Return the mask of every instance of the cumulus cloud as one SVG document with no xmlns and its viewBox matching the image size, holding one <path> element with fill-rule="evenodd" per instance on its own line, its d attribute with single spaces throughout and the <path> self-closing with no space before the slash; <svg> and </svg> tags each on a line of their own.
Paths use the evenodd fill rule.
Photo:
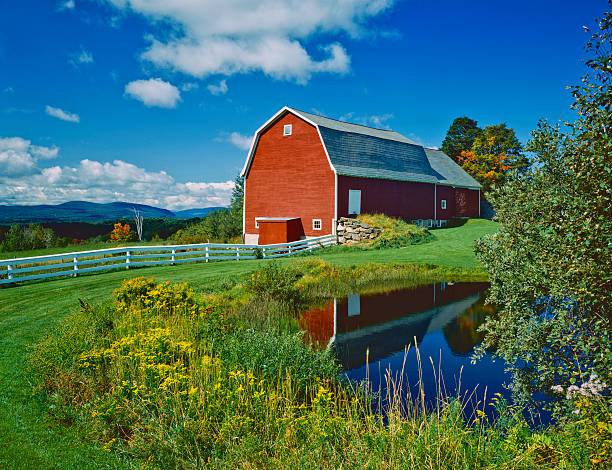
<svg viewBox="0 0 612 470">
<path fill-rule="evenodd" d="M 211 84 L 207 86 L 207 88 L 211 94 L 216 95 L 214 96 L 221 95 L 227 93 L 228 89 L 227 83 L 226 80 L 221 80 L 219 84 L 217 85 Z"/>
<path fill-rule="evenodd" d="M 143 102 L 148 107 L 175 108 L 180 99 L 180 93 L 178 89 L 170 83 L 166 82 L 159 78 L 154 79 L 132 81 L 125 86 L 125 94 Z"/>
<path fill-rule="evenodd" d="M 262 72 L 276 79 L 306 83 L 313 74 L 323 72 L 344 74 L 350 70 L 350 58 L 344 46 L 336 41 L 305 49 L 315 41 L 315 36 L 342 33 L 356 39 L 364 35 L 368 21 L 391 7 L 396 0 L 346 0 L 339 2 L 324 0 L 261 0 L 257 2 L 250 0 L 179 0 L 170 2 L 159 0 L 106 0 L 122 11 L 130 10 L 145 17 L 154 25 L 170 25 L 173 30 L 181 33 L 148 37 L 150 44 L 141 57 L 158 66 L 201 78 L 214 74 L 231 75 L 241 73 Z"/>
<path fill-rule="evenodd" d="M 55 204 L 73 200 L 84 200 L 94 202 L 104 202 L 121 201 L 148 204 L 173 210 L 228 205 L 234 185 L 233 181 L 217 182 L 178 182 L 164 171 L 152 172 L 122 160 L 116 160 L 112 162 L 100 162 L 88 159 L 82 159 L 77 166 L 49 166 L 41 168 L 43 160 L 56 157 L 60 150 L 56 147 L 47 147 L 32 145 L 31 141 L 18 137 L 0 138 L 0 204 Z"/>
<path fill-rule="evenodd" d="M 237 147 L 242 150 L 249 150 L 252 142 L 252 137 L 243 135 L 237 132 L 232 132 L 228 137 L 228 141 Z"/>
<path fill-rule="evenodd" d="M 18 137 L 11 137 L 9 138 L 0 138 L 0 178 L 5 177 L 16 177 L 35 174 L 41 172 L 37 164 L 38 160 L 55 158 L 58 154 L 59 150 L 56 146 L 48 147 L 32 145 L 31 141 Z"/>
<path fill-rule="evenodd" d="M 51 116 L 65 121 L 77 123 L 80 122 L 80 118 L 78 114 L 72 113 L 65 111 L 60 108 L 57 108 L 47 105 L 45 109 L 46 113 Z"/>
</svg>

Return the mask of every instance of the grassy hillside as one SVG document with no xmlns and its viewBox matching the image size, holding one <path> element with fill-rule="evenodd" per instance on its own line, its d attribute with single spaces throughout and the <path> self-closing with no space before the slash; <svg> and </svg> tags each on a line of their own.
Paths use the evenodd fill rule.
<svg viewBox="0 0 612 470">
<path fill-rule="evenodd" d="M 29 346 L 37 343 L 61 320 L 78 307 L 78 299 L 87 299 L 91 304 L 110 299 L 113 289 L 119 286 L 123 279 L 140 276 L 155 277 L 158 281 L 189 282 L 198 291 L 222 288 L 229 278 L 243 275 L 258 268 L 266 260 L 236 261 L 156 267 L 106 273 L 80 277 L 30 283 L 13 288 L 0 289 L 0 429 L 5 445 L 0 446 L 0 468 L 98 468 L 102 467 L 121 468 L 127 466 L 126 462 L 93 446 L 81 443 L 69 427 L 64 432 L 47 426 L 44 409 L 34 395 L 24 369 Z M 406 263 L 439 265 L 451 272 L 460 270 L 483 273 L 471 250 L 471 245 L 476 238 L 496 230 L 496 224 L 482 220 L 473 220 L 460 227 L 433 231 L 436 239 L 428 244 L 411 246 L 399 249 L 345 252 L 332 249 L 319 251 L 314 255 L 329 263 L 346 266 L 368 263 Z M 292 262 L 286 258 L 283 263 Z"/>
</svg>

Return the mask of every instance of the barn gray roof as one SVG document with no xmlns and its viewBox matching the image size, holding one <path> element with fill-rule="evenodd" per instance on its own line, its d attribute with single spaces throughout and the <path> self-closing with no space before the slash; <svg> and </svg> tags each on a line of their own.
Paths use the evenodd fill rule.
<svg viewBox="0 0 612 470">
<path fill-rule="evenodd" d="M 442 151 L 422 148 L 424 147 L 394 131 L 378 129 L 344 122 L 289 108 L 290 111 L 317 125 L 332 164 L 339 175 L 443 184 L 479 188 L 479 184 Z"/>
<path fill-rule="evenodd" d="M 426 155 L 432 168 L 444 178 L 439 182 L 442 184 L 480 188 L 481 186 L 475 179 L 466 172 L 446 154 L 442 150 L 425 148 Z"/>
</svg>

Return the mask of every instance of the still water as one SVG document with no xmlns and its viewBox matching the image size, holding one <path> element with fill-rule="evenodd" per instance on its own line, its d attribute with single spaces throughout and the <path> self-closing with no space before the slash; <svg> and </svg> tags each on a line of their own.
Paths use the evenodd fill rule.
<svg viewBox="0 0 612 470">
<path fill-rule="evenodd" d="M 508 381 L 502 360 L 493 361 L 489 354 L 472 365 L 471 358 L 475 346 L 481 342 L 483 336 L 477 330 L 489 315 L 495 314 L 495 308 L 484 303 L 488 283 L 458 283 L 440 283 L 416 288 L 396 290 L 388 293 L 360 295 L 354 294 L 331 301 L 322 307 L 315 308 L 303 313 L 301 323 L 311 339 L 321 344 L 333 347 L 348 379 L 355 382 L 361 382 L 367 379 L 372 390 L 386 396 L 388 382 L 385 377 L 390 375 L 396 382 L 401 379 L 404 384 L 404 395 L 409 388 L 414 398 L 418 395 L 419 367 L 415 342 L 418 346 L 422 371 L 421 380 L 427 402 L 434 403 L 440 376 L 446 396 L 475 392 L 467 411 L 479 400 L 483 399 L 486 387 L 487 403 L 494 393 L 509 394 L 502 385 Z"/>
</svg>

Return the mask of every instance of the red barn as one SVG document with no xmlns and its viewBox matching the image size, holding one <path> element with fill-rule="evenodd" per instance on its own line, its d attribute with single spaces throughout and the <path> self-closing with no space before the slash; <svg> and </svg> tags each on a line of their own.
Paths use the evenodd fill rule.
<svg viewBox="0 0 612 470">
<path fill-rule="evenodd" d="M 246 243 L 258 243 L 261 224 L 267 224 L 298 219 L 298 230 L 288 227 L 284 231 L 265 229 L 266 233 L 287 233 L 276 241 L 266 236 L 266 243 L 293 241 L 285 238 L 310 237 L 335 233 L 336 223 L 339 217 L 368 213 L 381 213 L 429 226 L 440 225 L 454 217 L 479 217 L 480 185 L 442 151 L 425 148 L 396 132 L 343 122 L 285 107 L 257 130 L 241 175 L 245 178 L 245 196 L 243 230 Z"/>
</svg>

